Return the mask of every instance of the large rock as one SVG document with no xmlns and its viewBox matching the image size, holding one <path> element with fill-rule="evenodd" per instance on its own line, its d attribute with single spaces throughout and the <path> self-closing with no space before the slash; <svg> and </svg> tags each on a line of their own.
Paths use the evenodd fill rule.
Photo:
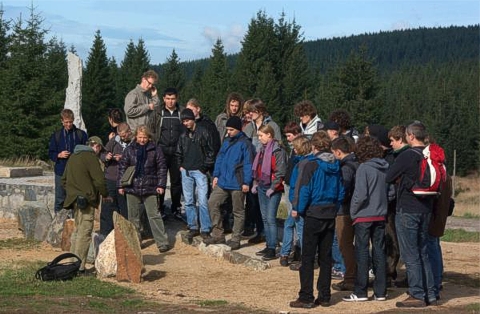
<svg viewBox="0 0 480 314">
<path fill-rule="evenodd" d="M 66 97 L 65 104 L 64 108 L 72 110 L 75 118 L 74 123 L 76 127 L 82 129 L 86 131 L 85 123 L 84 123 L 81 112 L 82 95 L 81 91 L 82 87 L 82 60 L 76 55 L 74 53 L 68 52 L 67 56 L 68 70 L 68 86 L 66 90 Z"/>
<path fill-rule="evenodd" d="M 68 218 L 70 219 L 66 219 L 64 223 L 64 227 L 62 231 L 61 242 L 61 247 L 62 251 L 70 251 L 71 245 L 71 238 L 73 233 L 75 229 L 75 223 L 74 219 Z"/>
<path fill-rule="evenodd" d="M 62 235 L 65 221 L 67 220 L 70 210 L 63 209 L 56 213 L 55 217 L 54 217 L 49 229 L 45 241 L 54 247 L 61 247 L 62 239 Z"/>
<path fill-rule="evenodd" d="M 95 260 L 95 268 L 99 277 L 112 277 L 116 276 L 117 272 L 117 259 L 115 245 L 115 233 L 116 232 L 112 231 L 99 246 L 99 250 L 97 256 Z"/>
<path fill-rule="evenodd" d="M 52 221 L 52 216 L 51 218 L 50 212 L 46 205 L 42 202 L 32 201 L 27 201 L 17 210 L 17 216 L 18 228 L 24 233 L 25 237 L 30 239 L 34 239 L 38 241 L 44 241 L 48 232 L 48 229 Z"/>
<path fill-rule="evenodd" d="M 143 263 L 140 243 L 136 229 L 134 225 L 116 212 L 113 215 L 114 223 L 115 245 L 117 264 L 117 271 L 116 275 L 117 281 L 125 281 L 139 283 L 141 279 L 141 274 L 143 267 Z"/>
</svg>

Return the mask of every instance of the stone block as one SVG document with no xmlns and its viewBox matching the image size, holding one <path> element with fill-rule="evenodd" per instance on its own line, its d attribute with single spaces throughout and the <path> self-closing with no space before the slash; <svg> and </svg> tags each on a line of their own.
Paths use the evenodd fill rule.
<svg viewBox="0 0 480 314">
<path fill-rule="evenodd" d="M 254 270 L 260 270 L 262 271 L 267 269 L 271 267 L 271 265 L 267 262 L 262 261 L 258 259 L 253 258 L 249 258 L 251 259 L 246 260 L 244 264 L 245 266 Z"/>
<path fill-rule="evenodd" d="M 65 222 L 68 217 L 70 210 L 64 209 L 63 209 L 58 212 L 55 215 L 48 231 L 46 238 L 46 242 L 56 248 L 61 247 L 62 240 L 62 236 L 64 225 Z"/>
<path fill-rule="evenodd" d="M 143 267 L 143 263 L 140 244 L 137 231 L 134 225 L 116 212 L 115 211 L 113 216 L 114 222 L 115 245 L 117 264 L 117 268 L 116 277 L 117 281 L 125 281 L 139 283 L 141 279 L 141 274 Z"/>
<path fill-rule="evenodd" d="M 115 246 L 115 233 L 113 230 L 105 239 L 100 245 L 99 248 L 98 254 L 95 260 L 95 268 L 97 271 L 98 276 L 103 278 L 110 277 L 115 277 L 117 273 L 117 260 Z"/>
<path fill-rule="evenodd" d="M 40 202 L 24 202 L 24 204 L 18 209 L 17 213 L 17 217 L 18 227 L 24 234 L 26 238 L 34 239 L 38 241 L 44 241 L 48 232 L 48 229 L 52 221 L 52 218 L 48 209 L 44 203 Z"/>
<path fill-rule="evenodd" d="M 43 169 L 40 167 L 0 167 L 0 177 L 9 178 L 27 177 L 36 176 L 42 176 L 43 174 Z"/>
<path fill-rule="evenodd" d="M 66 219 L 64 223 L 64 227 L 62 231 L 61 242 L 61 247 L 62 251 L 70 251 L 71 245 L 71 238 L 75 228 L 75 224 L 74 219 L 68 218 L 70 219 Z"/>
</svg>

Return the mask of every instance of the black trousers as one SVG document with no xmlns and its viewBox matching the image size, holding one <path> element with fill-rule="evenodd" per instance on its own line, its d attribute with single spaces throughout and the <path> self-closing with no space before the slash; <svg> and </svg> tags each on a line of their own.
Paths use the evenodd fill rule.
<svg viewBox="0 0 480 314">
<path fill-rule="evenodd" d="M 304 222 L 303 238 L 302 247 L 302 258 L 300 270 L 300 283 L 301 287 L 299 293 L 299 299 L 305 302 L 314 302 L 313 288 L 314 270 L 315 257 L 318 252 L 319 276 L 317 281 L 318 299 L 321 301 L 330 301 L 331 295 L 330 289 L 331 281 L 332 255 L 332 247 L 335 228 L 335 219 L 319 219 L 306 216 Z"/>
</svg>

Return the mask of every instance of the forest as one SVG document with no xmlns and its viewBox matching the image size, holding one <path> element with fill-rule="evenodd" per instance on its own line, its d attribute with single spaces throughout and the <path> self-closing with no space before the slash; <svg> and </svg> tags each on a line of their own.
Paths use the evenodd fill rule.
<svg viewBox="0 0 480 314">
<path fill-rule="evenodd" d="M 206 115 L 213 119 L 224 109 L 227 94 L 233 91 L 240 92 L 245 99 L 260 98 L 266 103 L 269 112 L 282 128 L 286 122 L 296 119 L 293 115 L 293 105 L 304 98 L 315 103 L 321 120 L 327 120 L 331 111 L 339 108 L 348 110 L 356 127 L 360 132 L 368 124 L 381 124 L 387 127 L 419 120 L 426 124 L 430 134 L 446 151 L 448 172 L 452 174 L 454 151 L 456 155 L 456 175 L 462 175 L 478 170 L 480 163 L 479 140 L 479 50 L 480 44 L 479 25 L 410 29 L 304 42 L 301 27 L 295 21 L 289 22 L 283 13 L 276 19 L 266 15 L 265 11 L 259 11 L 251 20 L 243 39 L 241 51 L 234 55 L 226 55 L 221 38 L 213 45 L 209 59 L 183 61 L 174 48 L 163 64 L 151 64 L 149 53 L 143 40 L 130 40 L 126 47 L 123 61 L 109 56 L 100 29 L 94 34 L 88 57 L 83 61 L 82 102 L 82 113 L 89 135 L 97 135 L 105 138 L 108 131 L 107 110 L 114 107 L 123 108 L 124 96 L 138 83 L 143 72 L 151 67 L 161 75 L 157 86 L 161 92 L 166 87 L 178 88 L 181 104 L 192 98 L 198 99 Z M 59 114 L 65 103 L 65 92 L 68 80 L 66 57 L 68 51 L 75 53 L 75 46 L 68 47 L 61 39 L 49 36 L 42 17 L 32 7 L 29 17 L 6 21 L 0 9 L 0 129 L 4 145 L 0 153 L 0 158 L 29 157 L 47 159 L 48 142 L 52 132 L 60 126 Z"/>
</svg>

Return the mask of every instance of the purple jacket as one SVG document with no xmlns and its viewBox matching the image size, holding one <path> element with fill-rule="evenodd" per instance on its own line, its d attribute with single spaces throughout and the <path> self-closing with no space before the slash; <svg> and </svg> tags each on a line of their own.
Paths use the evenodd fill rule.
<svg viewBox="0 0 480 314">
<path fill-rule="evenodd" d="M 144 176 L 138 177 L 136 173 L 132 185 L 128 187 L 124 187 L 126 193 L 142 196 L 157 194 L 156 189 L 158 187 L 165 189 L 167 180 L 167 169 L 165 159 L 162 151 L 160 147 L 156 147 L 151 141 L 146 144 L 147 157 L 144 166 Z M 127 167 L 136 165 L 137 159 L 137 151 L 142 146 L 134 141 L 124 150 L 123 155 L 119 163 L 117 181 L 117 187 L 122 188 L 120 185 L 120 180 Z"/>
</svg>

